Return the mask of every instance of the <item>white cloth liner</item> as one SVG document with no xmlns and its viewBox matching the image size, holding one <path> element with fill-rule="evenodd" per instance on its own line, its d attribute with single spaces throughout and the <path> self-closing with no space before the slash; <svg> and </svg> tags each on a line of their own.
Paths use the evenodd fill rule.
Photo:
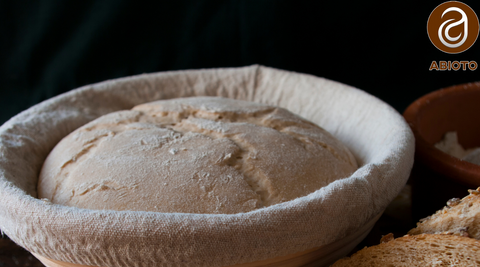
<svg viewBox="0 0 480 267">
<path fill-rule="evenodd" d="M 28 250 L 51 259 L 85 265 L 100 266 L 225 266 L 267 259 L 302 251 L 331 243 L 353 233 L 382 211 L 399 192 L 406 182 L 413 164 L 414 136 L 401 115 L 388 105 L 363 91 L 322 78 L 254 65 L 249 67 L 163 72 L 118 79 L 82 87 L 43 102 L 17 115 L 0 127 L 0 229 L 14 241 Z M 36 198 L 37 177 L 44 159 L 59 140 L 78 127 L 106 113 L 126 109 L 149 101 L 197 95 L 214 95 L 271 104 L 286 108 L 321 126 L 337 137 L 352 151 L 361 167 L 350 177 L 339 180 L 305 197 L 243 214 L 219 215 L 92 210 L 57 205 Z"/>
</svg>

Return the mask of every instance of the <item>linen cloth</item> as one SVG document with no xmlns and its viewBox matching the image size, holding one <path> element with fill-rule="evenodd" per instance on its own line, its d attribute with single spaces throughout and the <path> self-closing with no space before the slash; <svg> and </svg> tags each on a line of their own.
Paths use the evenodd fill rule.
<svg viewBox="0 0 480 267">
<path fill-rule="evenodd" d="M 0 127 L 0 229 L 18 244 L 32 252 L 54 260 L 94 266 L 225 266 L 273 258 L 329 244 L 353 233 L 374 217 L 380 214 L 406 183 L 413 163 L 414 137 L 401 115 L 382 101 L 358 89 L 319 77 L 254 65 L 249 67 L 163 72 L 118 79 L 82 87 L 38 104 L 14 117 Z M 275 105 L 285 108 L 321 126 L 342 141 L 353 153 L 361 167 L 349 177 L 334 182 L 306 196 L 287 202 L 246 213 L 226 215 L 167 213 L 97 210 L 90 210 L 53 204 L 36 198 L 36 184 L 42 164 L 49 152 L 64 136 L 86 123 L 102 115 L 154 100 L 206 95 L 226 97 Z"/>
</svg>

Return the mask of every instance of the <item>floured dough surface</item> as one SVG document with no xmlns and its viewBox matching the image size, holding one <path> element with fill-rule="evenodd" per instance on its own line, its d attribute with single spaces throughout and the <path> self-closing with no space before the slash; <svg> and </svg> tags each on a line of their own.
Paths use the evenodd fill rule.
<svg viewBox="0 0 480 267">
<path fill-rule="evenodd" d="M 340 141 L 321 128 L 283 109 L 256 103 L 213 97 L 192 97 L 153 102 L 137 106 L 131 110 L 112 113 L 99 118 L 74 131 L 57 144 L 45 161 L 39 178 L 38 193 L 40 198 L 46 198 L 54 203 L 92 209 L 130 210 L 168 212 L 229 214 L 245 212 L 287 201 L 306 195 L 336 180 L 350 176 L 358 167 L 353 155 Z"/>
</svg>

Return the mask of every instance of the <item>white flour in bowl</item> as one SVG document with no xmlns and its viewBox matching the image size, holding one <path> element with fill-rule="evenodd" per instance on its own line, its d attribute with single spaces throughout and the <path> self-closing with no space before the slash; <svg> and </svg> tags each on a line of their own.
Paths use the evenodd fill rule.
<svg viewBox="0 0 480 267">
<path fill-rule="evenodd" d="M 438 149 L 450 155 L 465 161 L 475 164 L 480 165 L 480 147 L 465 149 L 462 146 L 458 141 L 457 132 L 453 131 L 451 132 L 447 132 L 442 140 L 434 145 Z"/>
</svg>

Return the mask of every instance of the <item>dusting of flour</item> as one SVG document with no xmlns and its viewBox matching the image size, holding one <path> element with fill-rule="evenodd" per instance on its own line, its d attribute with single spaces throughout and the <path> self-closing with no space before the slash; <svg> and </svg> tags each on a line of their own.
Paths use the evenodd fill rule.
<svg viewBox="0 0 480 267">
<path fill-rule="evenodd" d="M 159 101 L 136 106 L 131 110 L 112 113 L 94 120 L 73 132 L 62 140 L 47 157 L 40 175 L 38 187 L 39 197 L 49 199 L 54 203 L 92 209 L 132 210 L 172 212 L 227 214 L 245 212 L 291 200 L 308 194 L 338 179 L 347 177 L 357 169 L 357 164 L 352 154 L 341 142 L 321 128 L 283 109 L 250 102 L 211 97 L 196 97 Z"/>
<path fill-rule="evenodd" d="M 444 137 L 441 141 L 435 144 L 436 148 L 450 155 L 468 162 L 475 164 L 480 165 L 480 148 L 464 149 L 458 140 L 457 132 L 453 131 L 454 132 L 447 132 Z"/>
</svg>

